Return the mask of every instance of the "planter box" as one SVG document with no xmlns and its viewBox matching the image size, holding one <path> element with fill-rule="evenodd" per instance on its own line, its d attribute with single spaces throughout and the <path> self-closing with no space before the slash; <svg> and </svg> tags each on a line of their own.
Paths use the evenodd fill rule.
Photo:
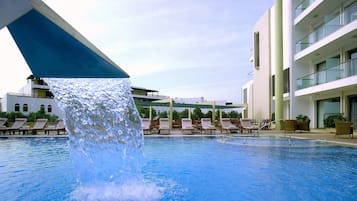
<svg viewBox="0 0 357 201">
<path fill-rule="evenodd" d="M 297 121 L 297 125 L 296 128 L 297 126 L 296 130 L 310 131 L 310 126 L 309 128 L 310 120 L 307 121 Z"/>
</svg>

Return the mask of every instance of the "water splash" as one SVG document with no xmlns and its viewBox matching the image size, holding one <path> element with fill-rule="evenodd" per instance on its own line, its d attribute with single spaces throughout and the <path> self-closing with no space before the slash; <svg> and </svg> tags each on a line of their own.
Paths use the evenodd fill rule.
<svg viewBox="0 0 357 201">
<path fill-rule="evenodd" d="M 80 187 L 72 193 L 73 200 L 141 200 L 136 196 L 150 200 L 155 200 L 160 198 L 160 190 L 151 184 L 145 183 L 141 172 L 143 164 L 143 155 L 142 151 L 143 141 L 143 132 L 140 118 L 132 97 L 130 85 L 128 79 L 98 79 L 94 78 L 80 79 L 70 79 L 48 78 L 45 81 L 49 84 L 51 91 L 55 94 L 55 99 L 64 113 L 64 120 L 69 137 L 69 146 L 72 160 L 75 167 L 78 172 Z M 135 185 L 136 191 L 131 190 Z M 146 197 L 143 193 L 147 193 Z"/>
</svg>

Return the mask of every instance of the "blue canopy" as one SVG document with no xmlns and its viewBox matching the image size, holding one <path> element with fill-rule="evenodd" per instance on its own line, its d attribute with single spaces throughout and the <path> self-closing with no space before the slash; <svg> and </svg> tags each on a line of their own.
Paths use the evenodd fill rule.
<svg viewBox="0 0 357 201">
<path fill-rule="evenodd" d="M 41 12 L 34 8 L 11 23 L 7 25 L 10 32 L 26 61 L 35 77 L 77 78 L 126 78 L 130 76 L 91 44 L 68 24 L 64 26 L 58 26 L 65 21 L 60 18 L 59 23 L 56 23 Z M 72 28 L 73 30 L 67 30 L 64 28 Z"/>
</svg>

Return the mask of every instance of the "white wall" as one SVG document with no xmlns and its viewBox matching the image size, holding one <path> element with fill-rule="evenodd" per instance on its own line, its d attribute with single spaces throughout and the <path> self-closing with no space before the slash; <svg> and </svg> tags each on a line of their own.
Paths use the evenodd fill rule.
<svg viewBox="0 0 357 201">
<path fill-rule="evenodd" d="M 62 111 L 60 109 L 54 99 L 42 98 L 34 98 L 27 96 L 20 96 L 12 95 L 8 93 L 4 98 L 4 99 L 6 103 L 6 110 L 4 104 L 4 108 L 3 108 L 5 112 L 14 112 L 16 102 L 20 105 L 20 112 L 26 115 L 27 115 L 32 112 L 38 112 L 40 109 L 40 105 L 44 104 L 46 113 L 51 115 L 55 115 L 61 118 L 63 117 Z M 23 107 L 24 103 L 28 105 L 28 111 L 26 112 L 23 111 Z M 47 109 L 48 105 L 51 105 L 52 109 L 52 113 L 48 113 Z"/>
<path fill-rule="evenodd" d="M 248 104 L 252 104 L 252 108 L 249 113 L 249 118 L 255 119 L 259 121 L 263 119 L 271 119 L 271 84 L 270 80 L 271 76 L 270 71 L 271 73 L 271 47 L 270 40 L 271 42 L 270 31 L 270 10 L 267 10 L 262 16 L 255 25 L 253 29 L 253 33 L 259 33 L 259 68 L 255 68 L 255 66 L 253 63 L 253 79 L 252 94 L 253 100 Z"/>
</svg>

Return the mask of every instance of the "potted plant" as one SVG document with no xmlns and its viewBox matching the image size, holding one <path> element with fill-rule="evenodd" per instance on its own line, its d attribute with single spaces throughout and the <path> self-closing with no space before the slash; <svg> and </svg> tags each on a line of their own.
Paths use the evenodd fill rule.
<svg viewBox="0 0 357 201">
<path fill-rule="evenodd" d="M 310 121 L 309 117 L 305 115 L 300 114 L 300 116 L 299 114 L 296 118 L 297 122 L 297 130 L 310 131 L 310 126 L 309 128 Z"/>
</svg>

